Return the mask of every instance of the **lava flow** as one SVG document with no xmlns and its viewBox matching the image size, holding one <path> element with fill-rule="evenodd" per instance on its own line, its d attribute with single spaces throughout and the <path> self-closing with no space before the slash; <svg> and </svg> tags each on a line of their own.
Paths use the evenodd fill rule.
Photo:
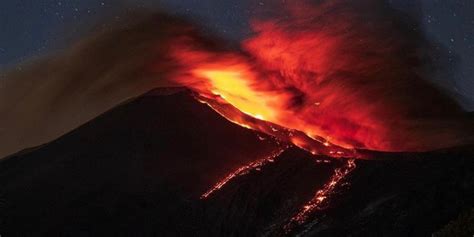
<svg viewBox="0 0 474 237">
<path fill-rule="evenodd" d="M 291 231 L 292 226 L 296 224 L 297 225 L 304 224 L 312 213 L 323 208 L 323 205 L 334 191 L 335 189 L 346 176 L 356 168 L 355 160 L 348 160 L 346 164 L 342 167 L 336 169 L 333 175 L 329 180 L 323 187 L 323 188 L 317 191 L 312 199 L 296 214 L 284 228 L 288 231 Z"/>
<path fill-rule="evenodd" d="M 176 57 L 181 59 L 191 67 L 187 73 L 176 76 L 178 82 L 196 91 L 198 100 L 206 103 L 217 112 L 229 120 L 241 126 L 271 135 L 283 141 L 293 144 L 314 154 L 321 154 L 333 157 L 340 157 L 357 158 L 361 157 L 351 144 L 342 142 L 335 136 L 330 136 L 317 126 L 309 125 L 293 109 L 288 103 L 295 100 L 293 93 L 283 89 L 271 89 L 273 85 L 270 80 L 259 80 L 265 76 L 259 74 L 257 69 L 250 66 L 246 59 L 240 55 L 232 53 L 226 53 L 218 54 L 195 50 L 184 46 L 193 44 L 184 43 L 174 52 Z M 317 109 L 317 104 L 310 105 Z"/>
<path fill-rule="evenodd" d="M 205 199 L 217 191 L 218 191 L 228 183 L 236 178 L 247 174 L 251 172 L 252 171 L 261 169 L 261 168 L 269 163 L 271 163 L 282 153 L 287 149 L 286 145 L 285 147 L 278 150 L 267 157 L 257 160 L 241 167 L 234 171 L 228 175 L 222 180 L 217 183 L 210 189 L 208 191 L 201 195 L 201 199 Z"/>
</svg>

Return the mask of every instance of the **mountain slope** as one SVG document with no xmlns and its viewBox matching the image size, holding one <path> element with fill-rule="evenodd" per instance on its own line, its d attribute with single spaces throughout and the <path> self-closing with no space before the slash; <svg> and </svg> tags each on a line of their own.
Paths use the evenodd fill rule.
<svg viewBox="0 0 474 237">
<path fill-rule="evenodd" d="M 286 224 L 343 163 L 337 160 L 318 163 L 314 159 L 327 159 L 323 157 L 315 157 L 297 148 L 289 148 L 268 165 L 233 180 L 205 200 L 200 200 L 199 196 L 234 169 L 253 161 L 267 156 L 281 146 L 270 137 L 232 124 L 203 104 L 196 101 L 186 91 L 172 94 L 155 91 L 118 107 L 51 143 L 19 153 L 0 162 L 0 233 L 6 236 L 29 235 L 95 236 L 102 235 L 150 236 L 163 235 L 187 235 L 238 236 L 283 235 L 282 226 Z M 369 236 L 373 235 L 394 236 L 424 236 L 437 231 L 465 210 L 469 210 L 474 204 L 474 152 L 472 146 L 419 154 L 391 154 L 392 160 L 378 161 L 357 161 L 357 167 L 345 181 L 348 185 L 341 185 L 323 209 L 313 214 L 311 223 L 295 229 L 293 233 L 322 236 Z"/>
<path fill-rule="evenodd" d="M 19 229 L 28 233 L 42 233 L 63 225 L 67 217 L 76 218 L 86 215 L 87 219 L 101 216 L 106 219 L 116 214 L 106 212 L 117 208 L 122 197 L 146 195 L 156 193 L 166 199 L 174 199 L 173 195 L 182 194 L 178 200 L 196 198 L 218 179 L 239 166 L 265 155 L 277 146 L 271 139 L 262 142 L 254 132 L 234 125 L 217 115 L 205 105 L 198 103 L 184 92 L 172 95 L 157 96 L 152 94 L 137 99 L 113 110 L 53 142 L 28 152 L 23 152 L 8 158 L 0 164 L 0 191 L 6 200 L 6 207 L 2 212 L 2 230 L 10 230 L 13 234 Z M 100 213 L 81 213 L 84 206 Z M 163 207 L 172 209 L 172 206 L 163 205 Z M 104 207 L 94 208 L 93 205 L 102 206 Z M 124 219 L 124 224 L 129 222 Z"/>
</svg>

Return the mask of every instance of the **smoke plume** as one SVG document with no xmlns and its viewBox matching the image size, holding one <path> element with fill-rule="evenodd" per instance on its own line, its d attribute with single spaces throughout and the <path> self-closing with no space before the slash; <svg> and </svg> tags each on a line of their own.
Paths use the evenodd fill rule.
<svg viewBox="0 0 474 237">
<path fill-rule="evenodd" d="M 5 72 L 0 85 L 0 153 L 0 157 L 31 147 L 46 143 L 66 133 L 130 98 L 138 96 L 156 87 L 177 86 L 164 78 L 170 70 L 175 70 L 175 66 L 166 58 L 166 49 L 174 40 L 182 35 L 194 36 L 193 28 L 186 21 L 160 13 L 148 14 L 137 13 L 121 17 L 123 21 L 117 22 L 107 30 L 101 30 L 79 40 L 66 50 L 26 62 Z M 154 66 L 153 75 L 148 68 L 152 61 Z"/>
<path fill-rule="evenodd" d="M 330 1 L 287 3 L 281 15 L 253 21 L 254 35 L 243 42 L 240 50 L 224 50 L 215 43 L 218 39 L 207 40 L 187 21 L 160 13 L 129 17 L 129 22 L 122 22 L 111 29 L 95 33 L 75 43 L 68 50 L 28 62 L 6 72 L 0 86 L 0 158 L 25 148 L 43 144 L 68 132 L 120 103 L 158 87 L 185 86 L 206 97 L 235 107 L 245 114 L 293 130 L 302 132 L 320 142 L 348 148 L 369 149 L 387 151 L 423 151 L 464 144 L 472 142 L 473 123 L 450 97 L 429 83 L 433 44 L 414 28 L 416 23 L 380 1 L 371 0 L 353 1 Z"/>
</svg>

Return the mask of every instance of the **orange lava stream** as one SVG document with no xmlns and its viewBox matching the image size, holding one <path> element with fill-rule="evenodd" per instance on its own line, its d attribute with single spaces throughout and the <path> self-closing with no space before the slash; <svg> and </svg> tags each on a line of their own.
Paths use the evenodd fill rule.
<svg viewBox="0 0 474 237">
<path fill-rule="evenodd" d="M 291 129 L 266 121 L 243 112 L 232 105 L 228 104 L 225 99 L 218 95 L 210 97 L 200 95 L 196 95 L 195 98 L 200 102 L 205 104 L 222 116 L 231 122 L 245 128 L 250 129 L 267 134 L 284 143 L 292 144 L 315 155 L 324 155 L 333 158 L 342 158 L 357 159 L 361 158 L 370 159 L 370 155 L 360 153 L 358 150 L 341 147 L 328 141 L 321 137 L 316 136 L 310 137 L 305 133 L 297 130 Z"/>
<path fill-rule="evenodd" d="M 329 155 L 333 158 L 345 157 L 347 158 L 351 157 L 343 167 L 335 169 L 334 173 L 326 184 L 321 189 L 316 192 L 314 197 L 296 214 L 284 228 L 288 232 L 296 224 L 304 224 L 308 218 L 314 211 L 322 209 L 322 206 L 345 177 L 356 168 L 355 159 L 363 157 L 355 150 L 342 148 L 328 142 L 315 141 L 314 138 L 309 138 L 303 133 L 278 126 L 242 112 L 232 106 L 230 106 L 216 102 L 216 98 L 209 98 L 197 96 L 196 99 L 206 104 L 211 108 L 229 121 L 245 128 L 266 133 L 285 142 L 289 142 L 301 148 L 310 152 L 314 155 L 319 154 Z M 269 156 L 238 168 L 216 184 L 205 193 L 201 195 L 200 199 L 207 199 L 214 193 L 220 190 L 233 179 L 248 174 L 252 171 L 257 170 L 266 165 L 272 162 L 289 147 L 285 146 Z M 317 160 L 318 163 L 322 161 Z"/>
<path fill-rule="evenodd" d="M 317 191 L 314 196 L 290 221 L 285 227 L 286 230 L 291 230 L 291 227 L 295 224 L 301 225 L 305 223 L 310 215 L 316 211 L 322 209 L 325 202 L 334 192 L 335 188 L 340 184 L 343 179 L 356 168 L 355 160 L 351 159 L 342 167 L 335 170 L 335 172 L 328 182 L 323 186 L 323 188 Z"/>
<path fill-rule="evenodd" d="M 254 170 L 257 171 L 262 167 L 270 163 L 274 162 L 275 158 L 276 158 L 288 148 L 289 147 L 285 147 L 278 150 L 267 157 L 258 160 L 250 163 L 250 164 L 245 165 L 232 172 L 223 179 L 217 183 L 210 189 L 208 191 L 201 195 L 200 199 L 205 199 L 207 198 L 217 191 L 218 191 L 224 186 L 232 180 L 236 178 L 247 174 Z"/>
</svg>

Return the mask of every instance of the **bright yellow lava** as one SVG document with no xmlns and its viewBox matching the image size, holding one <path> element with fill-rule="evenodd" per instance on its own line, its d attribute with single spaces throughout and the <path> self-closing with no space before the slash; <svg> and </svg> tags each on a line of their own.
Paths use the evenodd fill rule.
<svg viewBox="0 0 474 237">
<path fill-rule="evenodd" d="M 246 74 L 238 71 L 210 70 L 202 70 L 196 72 L 198 76 L 205 78 L 208 80 L 212 87 L 212 93 L 220 96 L 229 103 L 241 111 L 257 119 L 271 121 L 275 119 L 276 115 L 274 109 L 270 106 L 275 103 L 277 98 L 273 98 L 267 94 L 263 94 L 252 88 L 246 79 Z"/>
</svg>

